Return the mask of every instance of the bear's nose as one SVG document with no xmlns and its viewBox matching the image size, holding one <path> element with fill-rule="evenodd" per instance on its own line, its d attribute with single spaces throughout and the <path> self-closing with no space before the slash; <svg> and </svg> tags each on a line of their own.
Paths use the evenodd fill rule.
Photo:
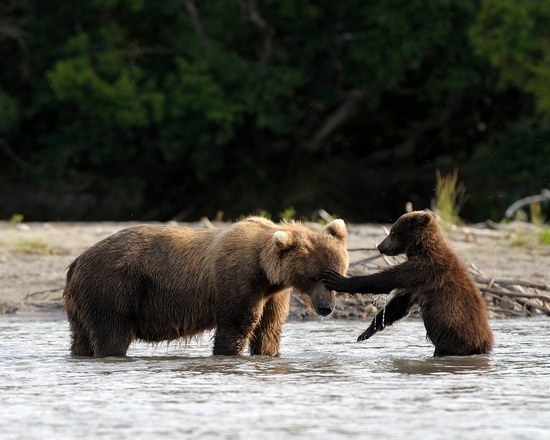
<svg viewBox="0 0 550 440">
<path fill-rule="evenodd" d="M 333 310 L 332 307 L 328 306 L 328 307 L 323 306 L 318 308 L 318 313 L 323 316 L 325 316 L 329 315 L 332 311 Z"/>
</svg>

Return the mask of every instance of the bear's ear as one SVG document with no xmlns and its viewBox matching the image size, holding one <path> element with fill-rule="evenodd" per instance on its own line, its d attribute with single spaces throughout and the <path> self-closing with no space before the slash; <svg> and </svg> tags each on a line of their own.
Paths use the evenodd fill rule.
<svg viewBox="0 0 550 440">
<path fill-rule="evenodd" d="M 291 248 L 294 244 L 294 239 L 291 233 L 287 231 L 277 231 L 273 234 L 272 239 L 276 246 L 281 250 L 287 250 Z"/>
<path fill-rule="evenodd" d="M 342 219 L 335 219 L 327 224 L 324 228 L 323 231 L 328 234 L 341 240 L 343 240 L 347 235 L 347 231 L 345 223 Z"/>
</svg>

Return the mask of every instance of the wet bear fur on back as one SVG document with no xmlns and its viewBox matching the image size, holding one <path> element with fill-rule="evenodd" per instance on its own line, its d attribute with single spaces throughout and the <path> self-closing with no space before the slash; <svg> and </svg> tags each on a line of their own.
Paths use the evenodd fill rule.
<svg viewBox="0 0 550 440">
<path fill-rule="evenodd" d="M 72 336 L 71 353 L 76 356 L 124 356 L 131 342 L 137 340 L 156 342 L 190 338 L 215 327 L 214 354 L 240 355 L 248 343 L 251 354 L 275 356 L 279 351 L 281 328 L 288 314 L 291 287 L 299 292 L 316 312 L 325 315 L 331 312 L 334 305 L 334 293 L 326 289 L 322 281 L 322 273 L 328 268 L 344 274 L 348 266 L 348 257 L 345 245 L 346 228 L 343 220 L 334 220 L 321 231 L 314 231 L 298 223 L 277 224 L 262 218 L 250 217 L 225 229 L 198 229 L 149 225 L 131 227 L 118 232 L 97 243 L 74 260 L 69 267 L 63 296 Z"/>
<path fill-rule="evenodd" d="M 493 335 L 489 326 L 486 306 L 479 290 L 470 276 L 466 267 L 450 247 L 434 216 L 430 213 L 417 211 L 403 215 L 392 227 L 389 236 L 377 247 L 382 254 L 391 255 L 406 254 L 408 258 L 406 262 L 375 274 L 347 278 L 335 273 L 326 273 L 325 282 L 328 288 L 343 292 L 358 293 L 386 294 L 397 288 L 396 293 L 383 310 L 378 313 L 367 330 L 359 336 L 358 341 L 366 340 L 385 327 L 406 316 L 413 305 L 418 304 L 428 336 L 435 346 L 434 356 L 483 354 L 492 351 Z"/>
</svg>

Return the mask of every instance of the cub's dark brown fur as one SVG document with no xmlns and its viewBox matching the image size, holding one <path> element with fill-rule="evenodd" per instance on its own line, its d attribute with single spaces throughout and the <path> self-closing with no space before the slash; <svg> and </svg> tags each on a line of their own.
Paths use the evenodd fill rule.
<svg viewBox="0 0 550 440">
<path fill-rule="evenodd" d="M 386 310 L 379 313 L 365 332 L 359 336 L 358 341 L 368 339 L 378 331 L 407 315 L 412 305 L 419 304 L 428 337 L 435 346 L 434 356 L 483 354 L 492 351 L 493 335 L 489 326 L 486 306 L 478 289 L 469 275 L 465 266 L 450 248 L 433 215 L 425 212 L 413 212 L 404 215 L 394 224 L 389 235 L 378 247 L 381 254 L 391 255 L 406 254 L 408 258 L 406 262 L 375 274 L 347 278 L 333 272 L 325 274 L 325 284 L 331 290 L 354 293 L 358 292 L 378 294 L 390 293 L 393 289 L 398 289 L 395 295 L 386 306 Z"/>
<path fill-rule="evenodd" d="M 71 354 L 78 356 L 124 356 L 130 344 L 135 339 L 153 342 L 189 338 L 206 330 L 216 328 L 213 354 L 240 355 L 248 342 L 251 354 L 278 355 L 282 325 L 288 314 L 290 288 L 296 289 L 318 314 L 327 315 L 333 310 L 335 293 L 326 289 L 321 281 L 323 272 L 328 268 L 344 274 L 349 263 L 344 241 L 346 230 L 343 220 L 336 220 L 326 225 L 323 231 L 316 232 L 296 223 L 277 224 L 261 218 L 251 217 L 222 230 L 206 230 L 146 225 L 125 229 L 101 241 L 76 258 L 69 268 L 63 296 L 72 334 Z"/>
</svg>

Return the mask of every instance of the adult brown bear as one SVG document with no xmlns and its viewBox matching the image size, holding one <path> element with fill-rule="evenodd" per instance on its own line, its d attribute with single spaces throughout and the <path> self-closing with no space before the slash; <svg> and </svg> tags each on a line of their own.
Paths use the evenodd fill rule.
<svg viewBox="0 0 550 440">
<path fill-rule="evenodd" d="M 358 337 L 358 341 L 368 339 L 378 331 L 407 315 L 412 305 L 419 304 L 428 337 L 435 346 L 434 356 L 482 354 L 491 352 L 493 343 L 493 335 L 489 326 L 486 306 L 478 289 L 469 275 L 465 266 L 450 248 L 437 222 L 432 214 L 418 211 L 402 215 L 392 227 L 389 236 L 377 247 L 382 254 L 390 255 L 407 254 L 408 261 L 375 274 L 347 278 L 335 272 L 327 272 L 324 277 L 327 288 L 342 292 L 383 294 L 398 289 L 383 311 L 379 312 L 365 332 Z"/>
<path fill-rule="evenodd" d="M 262 218 L 250 217 L 223 230 L 209 230 L 147 225 L 127 228 L 97 243 L 74 260 L 69 268 L 63 297 L 72 335 L 71 353 L 76 356 L 124 356 L 132 340 L 155 342 L 191 337 L 216 327 L 213 354 L 240 355 L 248 342 L 251 354 L 275 356 L 279 351 L 281 328 L 288 312 L 291 287 L 296 289 L 318 314 L 328 315 L 334 307 L 334 293 L 326 289 L 322 282 L 322 273 L 327 269 L 345 273 L 348 266 L 348 257 L 344 241 L 346 229 L 343 220 L 333 220 L 319 233 L 297 223 L 277 224 Z"/>
</svg>

